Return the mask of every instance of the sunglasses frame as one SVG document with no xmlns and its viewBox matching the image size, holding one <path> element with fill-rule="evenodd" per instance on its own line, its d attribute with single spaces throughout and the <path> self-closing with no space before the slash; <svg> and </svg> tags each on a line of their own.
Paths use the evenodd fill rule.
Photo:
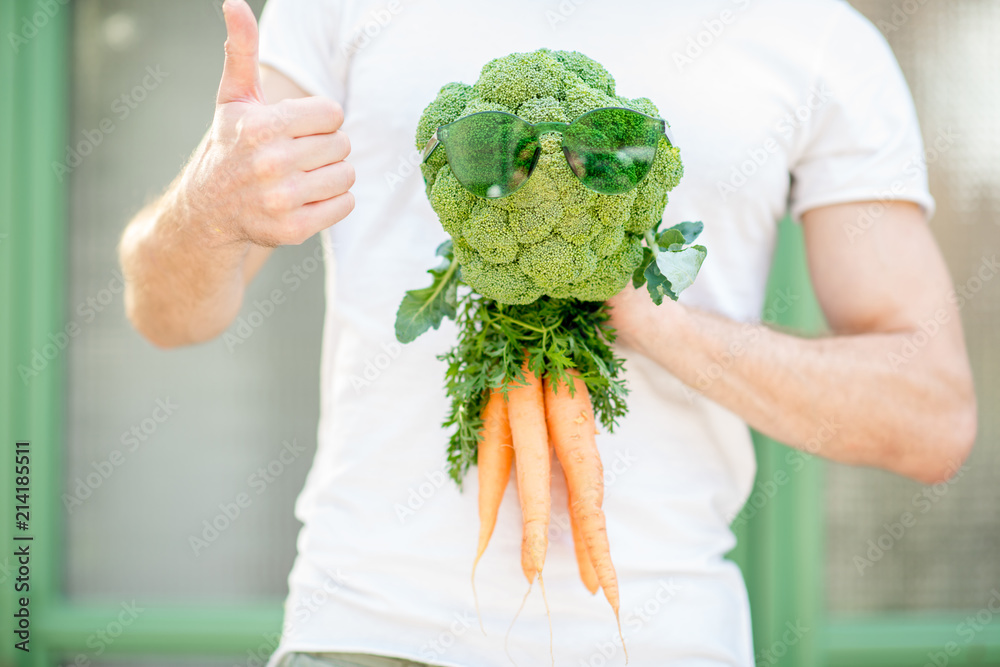
<svg viewBox="0 0 1000 667">
<path fill-rule="evenodd" d="M 596 111 L 611 110 L 618 110 L 631 112 L 657 122 L 662 133 L 670 145 L 674 146 L 672 134 L 664 119 L 657 118 L 641 112 L 623 107 L 600 107 L 588 111 L 569 122 L 548 121 L 537 123 L 530 123 L 516 115 L 503 111 L 484 111 L 464 116 L 444 125 L 438 127 L 431 136 L 424 148 L 421 162 L 425 163 L 440 145 L 444 145 L 444 140 L 438 137 L 439 133 L 447 134 L 447 128 L 452 125 L 483 114 L 497 114 L 516 118 L 530 127 L 535 131 L 535 139 L 538 140 L 544 134 L 550 132 L 558 132 L 563 135 L 565 130 L 580 119 Z M 531 166 L 523 182 L 518 188 L 507 194 L 497 198 L 502 198 L 514 194 L 533 174 L 537 161 Z M 577 177 L 586 188 L 591 189 L 581 178 Z M 575 176 L 577 173 L 570 166 Z"/>
</svg>

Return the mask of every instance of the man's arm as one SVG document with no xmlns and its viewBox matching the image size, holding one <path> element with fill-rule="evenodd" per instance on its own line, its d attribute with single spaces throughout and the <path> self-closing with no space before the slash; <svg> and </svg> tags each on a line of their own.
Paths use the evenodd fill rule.
<svg viewBox="0 0 1000 667">
<path fill-rule="evenodd" d="M 353 208 L 354 167 L 344 161 L 350 150 L 349 140 L 339 128 L 344 117 L 340 106 L 332 100 L 311 96 L 276 70 L 258 67 L 256 19 L 244 0 L 227 0 L 223 6 L 227 27 L 226 58 L 213 124 L 185 167 L 161 197 L 141 210 L 126 227 L 118 251 L 126 280 L 125 303 L 129 319 L 144 336 L 158 346 L 169 347 L 205 341 L 221 333 L 239 313 L 245 287 L 276 245 L 299 243 L 344 218 Z"/>
<path fill-rule="evenodd" d="M 622 342 L 647 355 L 690 386 L 744 418 L 754 428 L 780 441 L 842 463 L 875 466 L 930 484 L 949 478 L 966 458 L 975 440 L 977 424 L 974 390 L 958 310 L 951 298 L 952 281 L 920 208 L 907 202 L 886 203 L 884 213 L 868 231 L 849 242 L 845 231 L 873 202 L 820 207 L 802 215 L 813 287 L 834 336 L 807 340 L 757 325 L 743 324 L 672 302 L 656 307 L 645 293 L 630 289 L 613 299 L 613 323 L 619 330 Z"/>
</svg>

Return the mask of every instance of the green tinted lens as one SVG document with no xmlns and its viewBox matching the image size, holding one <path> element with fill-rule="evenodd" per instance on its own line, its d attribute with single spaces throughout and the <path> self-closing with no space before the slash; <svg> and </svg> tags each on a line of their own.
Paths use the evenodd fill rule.
<svg viewBox="0 0 1000 667">
<path fill-rule="evenodd" d="M 488 198 L 504 197 L 514 192 L 526 181 L 538 157 L 539 146 L 535 132 L 529 124 L 514 115 L 501 112 L 481 112 L 460 119 L 440 129 L 441 141 L 445 146 L 451 170 L 462 185 L 475 195 Z"/>
<path fill-rule="evenodd" d="M 563 133 L 563 150 L 571 168 L 585 186 L 603 194 L 620 194 L 633 188 L 648 174 L 654 160 L 659 139 L 663 134 L 663 121 L 628 109 L 604 108 L 589 112 L 578 118 Z"/>
</svg>

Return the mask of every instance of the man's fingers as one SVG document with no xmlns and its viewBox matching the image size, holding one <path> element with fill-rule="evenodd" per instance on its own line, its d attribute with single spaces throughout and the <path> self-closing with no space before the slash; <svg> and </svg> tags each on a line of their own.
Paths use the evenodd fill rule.
<svg viewBox="0 0 1000 667">
<path fill-rule="evenodd" d="M 328 98 L 320 97 L 307 97 L 285 99 L 269 107 L 269 111 L 274 115 L 273 123 L 276 127 L 280 127 L 283 135 L 291 137 L 302 137 L 317 134 L 331 134 L 340 128 L 344 117 L 342 108 L 338 103 Z"/>
<path fill-rule="evenodd" d="M 258 30 L 256 20 L 251 9 L 244 0 L 224 0 L 223 10 L 227 31 L 227 39 L 225 45 L 225 64 L 217 98 L 218 105 L 233 102 L 264 102 L 259 73 L 258 54 Z"/>
<path fill-rule="evenodd" d="M 295 196 L 297 203 L 305 204 L 322 201 L 345 193 L 352 187 L 355 181 L 355 173 L 353 165 L 347 162 L 337 162 L 302 174 L 296 179 Z"/>
<path fill-rule="evenodd" d="M 298 209 L 292 217 L 295 227 L 301 232 L 297 235 L 304 240 L 342 220 L 354 209 L 355 201 L 353 193 L 348 191 L 328 199 L 308 204 Z"/>
<path fill-rule="evenodd" d="M 338 131 L 330 134 L 320 134 L 296 138 L 290 141 L 288 149 L 292 155 L 293 162 L 300 171 L 310 171 L 339 162 L 347 158 L 350 152 L 350 141 L 345 133 Z"/>
</svg>

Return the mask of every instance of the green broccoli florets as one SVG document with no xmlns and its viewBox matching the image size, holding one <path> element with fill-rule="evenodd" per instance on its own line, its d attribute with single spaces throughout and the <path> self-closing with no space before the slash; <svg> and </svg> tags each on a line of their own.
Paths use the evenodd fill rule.
<svg viewBox="0 0 1000 667">
<path fill-rule="evenodd" d="M 462 186 L 446 164 L 437 172 L 437 176 L 433 183 L 428 185 L 431 206 L 438 215 L 441 223 L 446 232 L 454 238 L 461 238 L 472 207 L 478 199 Z"/>
<path fill-rule="evenodd" d="M 588 189 L 574 176 L 561 151 L 559 134 L 543 134 L 539 161 L 530 179 L 515 194 L 497 199 L 482 199 L 465 190 L 448 168 L 445 151 L 439 148 L 422 169 L 430 201 L 446 232 L 454 239 L 455 258 L 462 267 L 462 279 L 480 294 L 505 304 L 527 304 L 544 295 L 601 302 L 621 291 L 642 259 L 642 235 L 660 222 L 669 190 L 676 186 L 683 172 L 678 149 L 661 139 L 651 171 L 638 187 L 621 195 L 603 195 Z M 487 63 L 474 86 L 454 82 L 445 86 L 423 112 L 416 133 L 416 147 L 422 150 L 436 128 L 464 116 L 487 110 L 508 111 L 532 123 L 547 121 L 568 122 L 597 107 L 621 106 L 659 117 L 656 107 L 648 98 L 629 99 L 615 95 L 615 81 L 601 65 L 580 53 L 542 49 L 528 53 L 516 53 Z"/>
</svg>

